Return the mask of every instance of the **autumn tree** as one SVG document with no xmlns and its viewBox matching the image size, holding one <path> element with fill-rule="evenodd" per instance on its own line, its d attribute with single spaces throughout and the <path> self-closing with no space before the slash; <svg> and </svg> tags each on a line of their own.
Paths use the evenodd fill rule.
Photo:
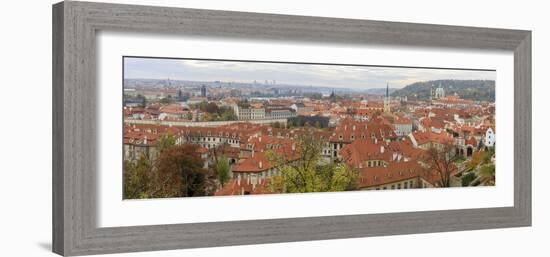
<svg viewBox="0 0 550 257">
<path fill-rule="evenodd" d="M 440 187 L 451 187 L 451 175 L 458 169 L 454 163 L 459 157 L 455 152 L 454 146 L 450 143 L 446 143 L 439 147 L 431 147 L 424 153 L 420 159 L 425 167 L 425 172 L 430 176 L 434 173 L 436 174 L 438 179 L 438 183 Z"/>
<path fill-rule="evenodd" d="M 212 114 L 217 114 L 219 109 L 216 103 L 212 102 L 211 102 L 207 104 L 205 111 Z"/>
<path fill-rule="evenodd" d="M 203 162 L 197 151 L 198 146 L 189 144 L 170 147 L 164 151 L 158 156 L 157 164 L 158 172 L 162 187 L 162 195 L 169 195 L 172 197 L 183 197 L 204 195 L 207 193 L 205 189 L 207 180 L 207 171 L 203 167 Z"/>
</svg>

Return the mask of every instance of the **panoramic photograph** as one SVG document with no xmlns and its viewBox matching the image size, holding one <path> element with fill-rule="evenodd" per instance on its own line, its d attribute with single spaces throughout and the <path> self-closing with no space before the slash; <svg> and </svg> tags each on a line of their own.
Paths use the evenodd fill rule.
<svg viewBox="0 0 550 257">
<path fill-rule="evenodd" d="M 383 190 L 416 190 L 437 188 L 495 186 L 496 181 L 495 70 L 360 65 L 173 58 L 135 57 L 125 56 L 123 60 L 123 199 L 175 198 L 188 197 Z"/>
</svg>

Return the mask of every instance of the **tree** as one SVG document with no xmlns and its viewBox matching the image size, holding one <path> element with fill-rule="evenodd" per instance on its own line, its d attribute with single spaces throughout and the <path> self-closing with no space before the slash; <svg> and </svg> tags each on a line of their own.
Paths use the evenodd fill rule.
<svg viewBox="0 0 550 257">
<path fill-rule="evenodd" d="M 222 157 L 217 160 L 216 167 L 217 177 L 222 187 L 223 187 L 226 182 L 230 179 L 230 166 L 228 158 L 224 156 L 220 156 Z"/>
<path fill-rule="evenodd" d="M 139 94 L 136 96 L 136 100 L 137 99 L 141 101 L 140 107 L 141 107 L 145 108 L 147 105 L 147 100 L 143 95 Z"/>
<path fill-rule="evenodd" d="M 176 141 L 176 139 L 173 135 L 167 134 L 161 136 L 158 143 L 157 148 L 159 152 L 162 152 L 167 149 L 175 145 Z"/>
<path fill-rule="evenodd" d="M 237 120 L 237 118 L 235 114 L 233 109 L 225 107 L 226 108 L 220 108 L 221 113 L 220 115 L 220 119 L 223 121 L 228 121 Z"/>
<path fill-rule="evenodd" d="M 217 114 L 219 109 L 216 103 L 212 102 L 211 102 L 209 103 L 208 103 L 205 109 L 206 112 L 213 114 Z"/>
<path fill-rule="evenodd" d="M 482 166 L 479 173 L 480 177 L 480 181 L 485 185 L 489 185 L 494 186 L 496 177 L 495 174 L 495 165 L 493 164 L 487 164 Z"/>
<path fill-rule="evenodd" d="M 469 173 L 463 176 L 461 180 L 462 186 L 468 186 L 478 177 L 474 174 L 476 173 L 471 172 L 473 173 Z"/>
<path fill-rule="evenodd" d="M 165 104 L 169 104 L 173 102 L 174 100 L 171 95 L 168 95 L 168 96 L 161 99 L 160 102 L 161 103 Z"/>
<path fill-rule="evenodd" d="M 148 193 L 150 189 L 150 182 L 152 174 L 152 164 L 150 160 L 145 155 L 141 155 L 137 162 L 135 163 L 128 161 L 124 161 L 123 176 L 124 181 L 123 186 L 124 189 L 123 196 L 124 199 L 134 199 L 147 198 L 149 197 Z"/>
<path fill-rule="evenodd" d="M 271 179 L 270 184 L 270 189 L 274 192 L 297 193 L 314 192 L 342 191 L 355 189 L 358 175 L 357 171 L 352 169 L 344 164 L 332 164 L 320 165 L 323 142 L 310 135 L 304 135 L 297 140 L 296 152 L 300 154 L 298 160 L 289 163 L 284 156 L 276 154 L 272 151 L 268 151 L 268 159 L 275 164 L 281 170 L 281 176 L 276 176 Z"/>
<path fill-rule="evenodd" d="M 433 173 L 437 174 L 439 186 L 442 187 L 451 187 L 451 175 L 458 169 L 454 163 L 459 157 L 455 152 L 454 146 L 450 143 L 446 143 L 441 147 L 431 147 L 424 153 L 420 159 L 425 167 L 425 171 L 430 177 Z"/>
<path fill-rule="evenodd" d="M 161 183 L 163 186 L 162 195 L 169 195 L 172 197 L 179 197 L 198 196 L 207 194 L 206 189 L 207 171 L 203 169 L 203 162 L 197 151 L 198 146 L 189 144 L 184 145 L 179 145 L 168 148 L 160 154 L 157 161 L 159 176 L 161 179 Z"/>
</svg>

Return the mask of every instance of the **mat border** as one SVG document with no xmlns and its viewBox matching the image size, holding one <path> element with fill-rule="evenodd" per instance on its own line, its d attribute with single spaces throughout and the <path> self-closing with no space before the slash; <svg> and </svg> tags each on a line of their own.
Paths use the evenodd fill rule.
<svg viewBox="0 0 550 257">
<path fill-rule="evenodd" d="M 420 233 L 529 226 L 532 222 L 531 205 L 531 31 L 375 21 L 193 9 L 66 1 L 53 6 L 53 187 L 53 251 L 64 256 L 238 245 Z M 159 33 L 238 38 L 260 40 L 275 40 L 323 43 L 343 43 L 357 45 L 376 44 L 402 46 L 514 51 L 514 136 L 514 206 L 510 207 L 417 212 L 238 221 L 106 228 L 97 228 L 96 223 L 96 109 L 90 107 L 96 105 L 96 33 L 100 30 Z"/>
</svg>

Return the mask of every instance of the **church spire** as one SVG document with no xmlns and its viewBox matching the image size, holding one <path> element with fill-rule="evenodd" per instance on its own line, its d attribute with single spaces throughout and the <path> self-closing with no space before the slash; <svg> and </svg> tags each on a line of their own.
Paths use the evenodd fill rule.
<svg viewBox="0 0 550 257">
<path fill-rule="evenodd" d="M 386 96 L 384 100 L 384 112 L 389 113 L 391 111 L 390 108 L 390 104 L 389 87 L 389 83 L 387 83 L 386 92 Z"/>
</svg>

